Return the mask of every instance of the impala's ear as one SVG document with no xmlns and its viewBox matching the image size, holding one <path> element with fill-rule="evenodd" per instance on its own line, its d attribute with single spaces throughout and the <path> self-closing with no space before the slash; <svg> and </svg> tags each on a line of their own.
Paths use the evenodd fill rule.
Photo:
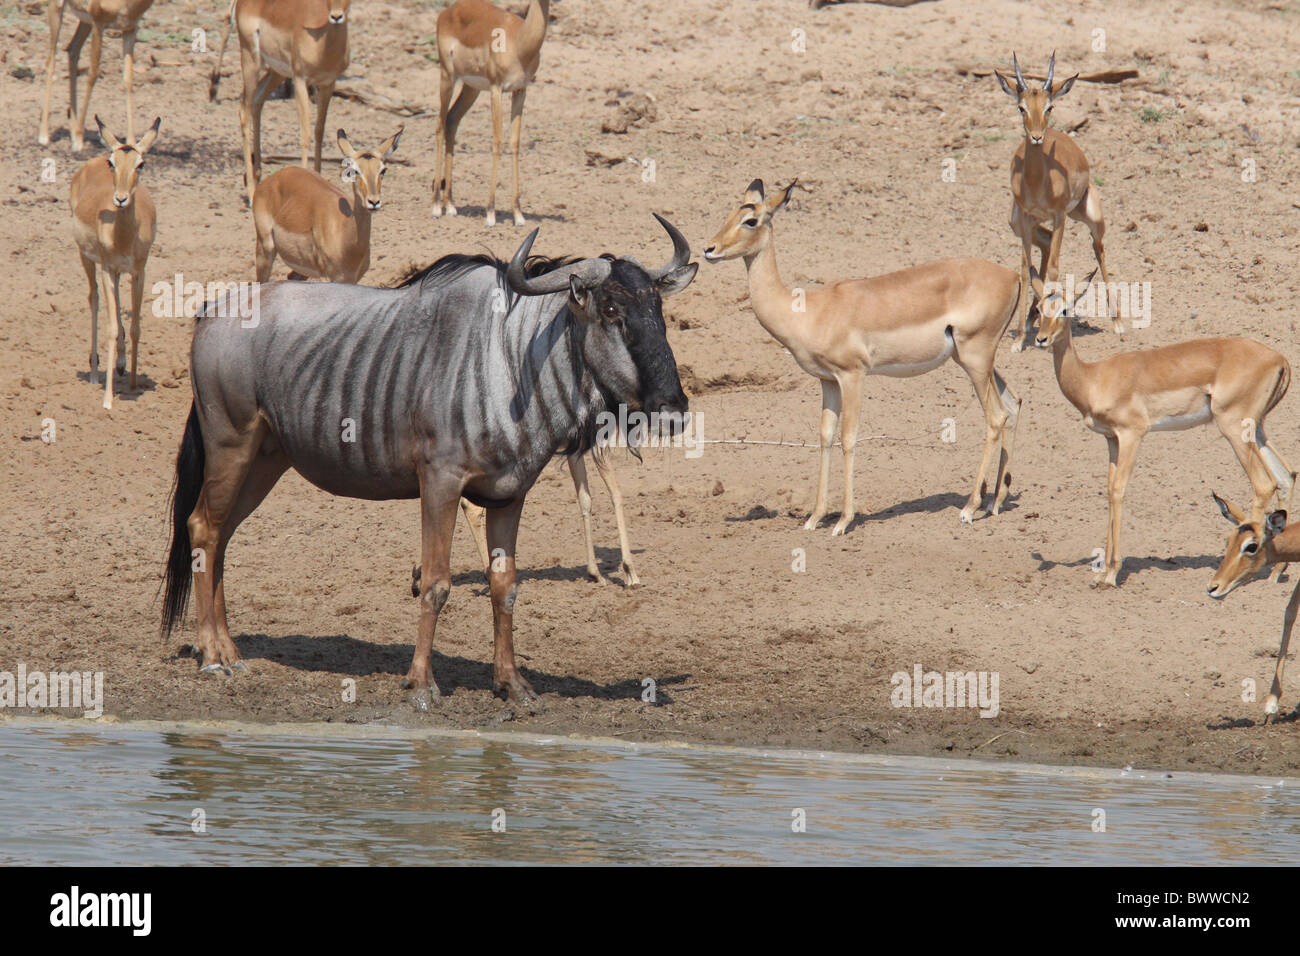
<svg viewBox="0 0 1300 956">
<path fill-rule="evenodd" d="M 341 127 L 337 132 L 337 141 L 342 154 L 349 159 L 354 159 L 356 155 L 356 150 L 352 147 L 344 130 Z"/>
<path fill-rule="evenodd" d="M 395 151 L 405 127 L 400 125 L 395 134 L 381 145 L 378 150 L 384 161 L 387 161 Z"/>
<path fill-rule="evenodd" d="M 748 186 L 743 199 L 743 203 L 759 207 L 763 203 L 765 196 L 764 185 L 762 179 L 755 179 Z"/>
<path fill-rule="evenodd" d="M 1065 95 L 1073 86 L 1075 82 L 1079 77 L 1078 73 L 1057 85 L 1049 94 L 1049 99 L 1053 101 L 1058 98 Z"/>
<path fill-rule="evenodd" d="M 1224 518 L 1235 526 L 1239 526 L 1245 522 L 1246 518 L 1239 509 L 1228 501 L 1224 499 L 1212 492 L 1212 496 L 1220 511 Z"/>
<path fill-rule="evenodd" d="M 797 184 L 797 179 L 791 181 L 789 185 L 782 190 L 774 194 L 772 198 L 766 201 L 765 206 L 765 212 L 770 216 L 776 213 L 787 205 L 792 195 L 793 190 Z"/>
<path fill-rule="evenodd" d="M 1019 93 L 1001 73 L 995 70 L 994 74 L 998 81 L 1003 92 L 1014 99 L 1019 99 Z"/>
<path fill-rule="evenodd" d="M 1277 510 L 1269 514 L 1266 518 L 1266 528 L 1270 536 L 1274 536 L 1280 534 L 1285 530 L 1287 519 L 1287 512 L 1284 510 Z"/>
<path fill-rule="evenodd" d="M 94 117 L 101 140 L 111 150 L 119 149 L 122 144 L 106 127 L 97 114 Z"/>
<path fill-rule="evenodd" d="M 143 154 L 149 150 L 158 136 L 161 121 L 161 117 L 156 117 L 152 125 L 141 138 L 136 145 L 136 148 L 139 153 Z"/>
</svg>

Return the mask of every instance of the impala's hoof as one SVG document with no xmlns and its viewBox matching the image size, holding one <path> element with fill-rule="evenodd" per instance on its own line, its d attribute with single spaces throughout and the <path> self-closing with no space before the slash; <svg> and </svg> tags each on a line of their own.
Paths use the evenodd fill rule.
<svg viewBox="0 0 1300 956">
<path fill-rule="evenodd" d="M 804 523 L 804 531 L 811 531 L 816 530 L 820 522 L 820 517 L 811 517 Z"/>
<path fill-rule="evenodd" d="M 1019 353 L 1023 351 L 1025 347 L 1025 342 L 1024 338 L 1022 338 L 1013 343 L 1012 348 L 1013 353 Z"/>
<path fill-rule="evenodd" d="M 516 211 L 514 214 L 514 226 L 524 226 L 526 222 L 524 215 L 520 212 Z"/>
<path fill-rule="evenodd" d="M 486 217 L 485 222 L 486 226 L 490 228 L 496 226 L 496 218 L 494 212 L 489 212 Z"/>
<path fill-rule="evenodd" d="M 968 507 L 961 510 L 960 515 L 960 524 L 969 524 L 973 523 L 974 517 L 974 510 Z"/>
<path fill-rule="evenodd" d="M 218 663 L 213 663 L 200 668 L 200 673 L 209 674 L 215 674 L 220 676 L 229 677 L 233 677 L 233 672 L 228 668 L 222 664 Z"/>
<path fill-rule="evenodd" d="M 1279 710 L 1279 700 L 1271 695 L 1266 699 L 1264 709 L 1266 716 L 1274 716 L 1278 714 Z"/>
</svg>

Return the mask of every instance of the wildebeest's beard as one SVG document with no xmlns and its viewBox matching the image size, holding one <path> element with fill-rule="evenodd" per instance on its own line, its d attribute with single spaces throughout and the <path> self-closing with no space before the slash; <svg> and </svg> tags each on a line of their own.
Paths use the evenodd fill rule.
<svg viewBox="0 0 1300 956">
<path fill-rule="evenodd" d="M 581 310 L 584 358 L 611 411 L 617 413 L 619 404 L 657 417 L 660 427 L 672 436 L 682 431 L 689 404 L 680 384 L 675 358 L 667 339 L 660 294 L 649 276 L 637 264 L 615 259 L 609 280 L 586 292 L 584 303 L 571 298 L 570 307 Z"/>
</svg>

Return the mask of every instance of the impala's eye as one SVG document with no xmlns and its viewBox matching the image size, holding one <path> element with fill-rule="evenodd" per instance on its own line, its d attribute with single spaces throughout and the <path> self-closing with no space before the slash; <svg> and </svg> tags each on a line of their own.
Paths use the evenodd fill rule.
<svg viewBox="0 0 1300 956">
<path fill-rule="evenodd" d="M 758 227 L 758 218 L 751 217 L 742 221 L 742 226 L 752 229 Z"/>
<path fill-rule="evenodd" d="M 1258 548 L 1258 543 L 1253 539 L 1249 539 L 1241 545 L 1241 552 L 1244 554 L 1253 554 L 1257 552 Z"/>
</svg>

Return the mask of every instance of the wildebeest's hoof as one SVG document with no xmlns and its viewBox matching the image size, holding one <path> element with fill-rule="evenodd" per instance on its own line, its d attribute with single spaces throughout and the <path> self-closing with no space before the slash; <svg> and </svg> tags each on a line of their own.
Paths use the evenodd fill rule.
<svg viewBox="0 0 1300 956">
<path fill-rule="evenodd" d="M 233 677 L 233 672 L 223 664 L 216 662 L 200 668 L 200 673 L 211 674 L 215 674 L 220 676 Z"/>
<path fill-rule="evenodd" d="M 414 691 L 408 699 L 412 707 L 417 711 L 423 713 L 428 712 L 433 709 L 435 701 L 441 697 L 434 686 L 429 688 L 422 688 Z"/>
<path fill-rule="evenodd" d="M 503 696 L 512 704 L 519 705 L 531 713 L 538 713 L 542 711 L 543 707 L 540 697 L 526 680 L 520 674 L 516 674 L 503 680 L 496 682 L 495 690 L 498 696 Z"/>
<path fill-rule="evenodd" d="M 231 665 L 232 672 L 245 673 L 249 671 L 247 664 L 242 659 L 235 662 Z"/>
</svg>

